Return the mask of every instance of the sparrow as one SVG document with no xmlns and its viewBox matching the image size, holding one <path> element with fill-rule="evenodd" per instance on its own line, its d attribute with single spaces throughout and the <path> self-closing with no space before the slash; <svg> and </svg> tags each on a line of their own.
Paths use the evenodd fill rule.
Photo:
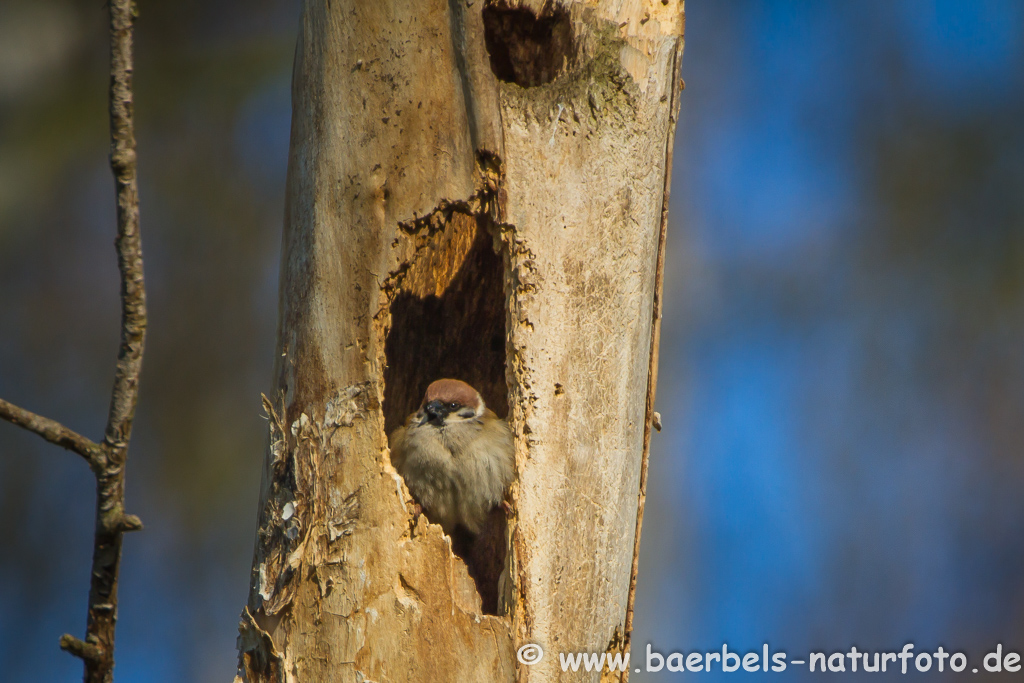
<svg viewBox="0 0 1024 683">
<path fill-rule="evenodd" d="M 513 438 L 507 424 L 486 407 L 479 393 L 467 383 L 454 379 L 439 379 L 428 386 L 419 409 L 408 417 L 404 425 L 394 430 L 389 438 L 392 462 L 405 481 L 410 492 L 432 523 L 439 523 L 449 536 L 459 525 L 475 536 L 480 533 L 493 509 L 502 504 L 514 476 Z"/>
</svg>

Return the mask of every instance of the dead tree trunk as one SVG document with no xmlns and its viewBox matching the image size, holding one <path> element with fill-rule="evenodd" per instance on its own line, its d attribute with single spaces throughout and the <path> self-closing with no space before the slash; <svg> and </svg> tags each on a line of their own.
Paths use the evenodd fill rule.
<svg viewBox="0 0 1024 683">
<path fill-rule="evenodd" d="M 543 681 L 581 678 L 561 671 L 557 652 L 622 650 L 628 643 L 641 478 L 653 418 L 661 259 L 683 23 L 682 0 L 420 0 L 309 0 L 305 4 L 293 75 L 293 116 L 280 291 L 280 316 L 273 394 L 265 402 L 270 428 L 249 601 L 239 629 L 239 677 L 245 681 Z M 508 420 L 516 439 L 517 479 L 490 573 L 471 557 L 462 558 L 442 529 L 413 514 L 411 496 L 390 463 L 387 435 L 418 403 L 427 382 L 453 376 L 477 386 L 489 406 Z M 516 649 L 527 642 L 541 645 L 549 655 L 530 667 L 517 663 Z"/>
</svg>

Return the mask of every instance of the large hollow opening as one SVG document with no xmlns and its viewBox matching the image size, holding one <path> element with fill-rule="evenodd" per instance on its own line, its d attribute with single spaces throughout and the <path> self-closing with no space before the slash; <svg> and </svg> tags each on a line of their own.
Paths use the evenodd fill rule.
<svg viewBox="0 0 1024 683">
<path fill-rule="evenodd" d="M 503 257 L 494 250 L 488 218 L 454 211 L 441 222 L 440 230 L 425 237 L 411 236 L 423 241 L 400 281 L 390 305 L 390 327 L 385 341 L 384 402 L 385 431 L 389 434 L 418 409 L 427 386 L 439 378 L 458 378 L 477 388 L 485 403 L 501 418 L 507 417 L 508 409 L 505 374 L 506 306 Z M 496 614 L 498 577 L 504 564 L 506 524 L 505 512 L 499 509 L 478 537 L 456 528 L 452 538 L 453 551 L 464 561 L 479 591 L 484 614 Z"/>
<path fill-rule="evenodd" d="M 508 412 L 505 361 L 506 317 L 502 258 L 493 249 L 485 218 L 454 213 L 444 234 L 428 248 L 432 253 L 411 266 L 390 307 L 391 323 L 385 345 L 387 364 L 385 371 L 385 426 L 388 433 L 401 424 L 409 414 L 417 409 L 428 383 L 443 377 L 459 378 L 477 388 L 487 405 L 502 419 Z"/>
</svg>

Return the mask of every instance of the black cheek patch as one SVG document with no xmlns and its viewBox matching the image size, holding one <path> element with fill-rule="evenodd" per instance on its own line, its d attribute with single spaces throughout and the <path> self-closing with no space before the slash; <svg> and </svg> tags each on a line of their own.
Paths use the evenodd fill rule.
<svg viewBox="0 0 1024 683">
<path fill-rule="evenodd" d="M 471 418 L 475 416 L 475 411 L 468 409 L 464 409 L 458 413 L 460 417 L 467 418 Z"/>
</svg>

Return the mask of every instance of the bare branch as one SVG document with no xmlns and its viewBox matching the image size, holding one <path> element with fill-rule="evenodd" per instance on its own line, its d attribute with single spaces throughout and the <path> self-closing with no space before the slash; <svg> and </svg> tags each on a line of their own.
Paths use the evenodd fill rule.
<svg viewBox="0 0 1024 683">
<path fill-rule="evenodd" d="M 110 161 L 114 176 L 117 196 L 117 237 L 115 241 L 121 282 L 120 294 L 122 311 L 120 344 L 108 417 L 102 449 L 102 467 L 97 468 L 97 505 L 86 636 L 85 642 L 66 636 L 61 640 L 62 648 L 84 659 L 86 683 L 110 683 L 112 679 L 119 573 L 123 533 L 143 528 L 140 518 L 124 512 L 124 477 L 128 446 L 137 402 L 147 320 L 139 216 L 136 164 L 136 147 L 133 122 L 132 55 L 132 33 L 135 8 L 132 0 L 109 0 L 111 53 L 109 102 L 111 144 Z"/>
<path fill-rule="evenodd" d="M 98 467 L 103 457 L 102 449 L 98 444 L 57 422 L 19 407 L 0 398 L 0 418 L 34 433 L 52 443 L 72 451 L 82 456 L 94 469 Z"/>
<path fill-rule="evenodd" d="M 132 32 L 135 9 L 133 0 L 109 0 L 111 53 L 109 102 L 111 144 L 110 161 L 115 180 L 117 200 L 117 237 L 115 241 L 121 282 L 121 336 L 105 436 L 102 444 L 95 443 L 55 421 L 0 400 L 0 418 L 29 430 L 49 441 L 80 454 L 89 462 L 97 481 L 96 514 L 86 637 L 84 641 L 68 634 L 61 637 L 59 647 L 84 661 L 85 683 L 110 683 L 112 678 L 119 570 L 123 533 L 142 529 L 140 518 L 124 512 L 124 477 L 128 446 L 137 400 L 147 320 L 140 232 L 136 167 L 136 147 L 133 122 L 132 57 Z"/>
</svg>

